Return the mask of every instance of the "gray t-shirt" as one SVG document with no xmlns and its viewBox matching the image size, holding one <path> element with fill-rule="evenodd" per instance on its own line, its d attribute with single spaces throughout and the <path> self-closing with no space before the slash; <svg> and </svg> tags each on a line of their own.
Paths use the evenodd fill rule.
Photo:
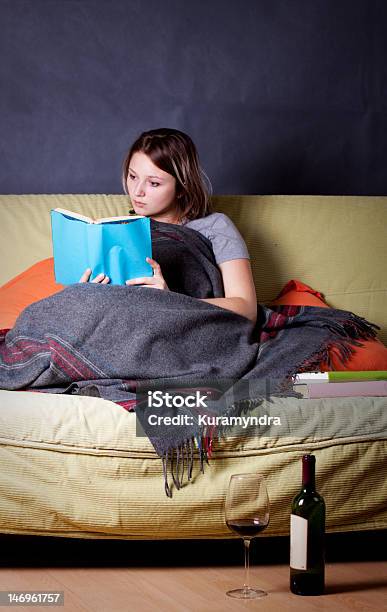
<svg viewBox="0 0 387 612">
<path fill-rule="evenodd" d="M 222 213 L 215 212 L 204 217 L 186 222 L 184 226 L 189 227 L 201 233 L 211 241 L 217 265 L 226 261 L 242 258 L 250 259 L 247 247 L 240 233 L 228 216 Z"/>
</svg>

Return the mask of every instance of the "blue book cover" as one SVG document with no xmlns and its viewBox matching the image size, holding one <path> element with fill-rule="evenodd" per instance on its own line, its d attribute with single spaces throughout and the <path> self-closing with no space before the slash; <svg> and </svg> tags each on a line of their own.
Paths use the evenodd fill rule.
<svg viewBox="0 0 387 612">
<path fill-rule="evenodd" d="M 150 277 L 154 274 L 151 266 L 146 261 L 146 257 L 152 257 L 152 250 L 150 226 L 150 219 L 142 216 L 130 216 L 103 218 L 95 220 L 77 213 L 61 209 L 52 209 L 51 214 L 52 237 L 55 278 L 57 282 L 66 285 L 77 283 L 87 268 L 91 268 L 92 272 L 91 279 L 95 278 L 98 274 L 103 273 L 110 278 L 110 284 L 117 285 L 124 285 L 126 280 L 145 276 Z"/>
</svg>

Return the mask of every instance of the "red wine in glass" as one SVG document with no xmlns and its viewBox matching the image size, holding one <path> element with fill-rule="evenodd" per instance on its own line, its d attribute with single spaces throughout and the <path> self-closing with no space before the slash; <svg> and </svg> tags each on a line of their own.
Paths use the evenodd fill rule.
<svg viewBox="0 0 387 612">
<path fill-rule="evenodd" d="M 249 550 L 251 539 L 255 537 L 269 525 L 269 500 L 265 480 L 261 474 L 253 473 L 244 474 L 235 474 L 231 476 L 225 502 L 225 518 L 227 527 L 243 539 L 245 551 L 245 580 L 243 588 L 235 589 L 227 592 L 227 596 L 243 599 L 251 599 L 268 595 L 265 591 L 249 587 Z"/>
<path fill-rule="evenodd" d="M 264 523 L 259 520 L 261 519 L 234 519 L 226 522 L 228 528 L 236 533 L 243 538 L 251 538 L 255 537 L 266 528 L 268 523 Z"/>
</svg>

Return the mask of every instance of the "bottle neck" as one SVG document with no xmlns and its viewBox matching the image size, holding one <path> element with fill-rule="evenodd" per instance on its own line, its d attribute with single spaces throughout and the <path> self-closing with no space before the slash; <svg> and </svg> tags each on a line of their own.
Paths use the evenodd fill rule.
<svg viewBox="0 0 387 612">
<path fill-rule="evenodd" d="M 302 486 L 304 490 L 311 491 L 315 491 L 315 460 L 314 456 L 308 455 L 303 457 L 302 470 Z"/>
</svg>

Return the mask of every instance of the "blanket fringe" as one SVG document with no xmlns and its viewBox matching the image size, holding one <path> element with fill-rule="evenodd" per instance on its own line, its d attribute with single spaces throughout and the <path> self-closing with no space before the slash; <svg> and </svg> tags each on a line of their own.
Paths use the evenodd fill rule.
<svg viewBox="0 0 387 612">
<path fill-rule="evenodd" d="M 168 478 L 167 474 L 168 470 L 168 457 L 169 451 L 165 451 L 167 452 L 162 456 L 162 462 L 163 472 L 165 491 L 167 497 L 172 498 L 172 493 L 168 483 Z"/>
<path fill-rule="evenodd" d="M 340 361 L 343 365 L 348 361 L 354 352 L 354 347 L 362 346 L 361 340 L 376 338 L 376 330 L 380 327 L 352 313 L 343 311 L 343 316 L 340 320 L 327 318 L 324 322 L 332 332 L 330 337 L 319 349 L 290 372 L 275 390 L 274 395 L 279 396 L 286 396 L 303 397 L 298 393 L 294 392 L 292 386 L 294 376 L 297 372 L 319 370 L 322 363 L 326 363 L 329 369 L 334 369 L 330 354 L 334 348 Z M 211 425 L 203 428 L 200 434 L 186 440 L 178 446 L 169 448 L 162 456 L 163 473 L 166 495 L 172 499 L 172 489 L 169 483 L 169 477 L 178 490 L 183 486 L 185 473 L 189 482 L 192 478 L 195 445 L 197 449 L 201 474 L 204 473 L 204 464 L 209 462 L 212 452 L 213 438 L 222 439 L 232 427 L 232 425 Z M 269 388 L 264 396 L 245 399 L 234 402 L 222 416 L 244 415 L 259 405 L 266 399 L 270 401 Z"/>
<path fill-rule="evenodd" d="M 193 437 L 185 441 L 181 445 L 169 449 L 161 456 L 165 491 L 167 497 L 172 498 L 172 490 L 168 480 L 170 478 L 178 491 L 183 485 L 185 472 L 188 481 L 192 481 L 192 475 L 194 460 L 195 442 L 198 448 L 200 471 L 204 474 L 204 463 L 209 464 L 208 457 L 209 451 L 212 447 L 212 432 L 207 435 Z"/>
<path fill-rule="evenodd" d="M 192 474 L 195 455 L 195 445 L 196 445 L 199 457 L 200 472 L 204 474 L 204 467 L 205 463 L 209 466 L 209 459 L 211 456 L 214 437 L 219 438 L 224 436 L 229 429 L 233 429 L 231 425 L 223 426 L 216 425 L 204 427 L 200 436 L 194 436 L 176 447 L 169 448 L 161 457 L 162 461 L 164 484 L 166 495 L 172 499 L 172 489 L 169 483 L 170 478 L 178 491 L 183 485 L 185 473 L 188 482 L 192 480 Z M 246 413 L 263 402 L 263 398 L 256 398 L 252 399 L 241 400 L 232 404 L 226 414 L 230 415 Z"/>
<path fill-rule="evenodd" d="M 287 380 L 291 380 L 296 373 L 319 370 L 322 364 L 326 364 L 327 368 L 332 371 L 335 369 L 332 361 L 331 354 L 333 348 L 336 352 L 337 358 L 342 365 L 346 364 L 354 353 L 354 347 L 359 347 L 363 346 L 361 340 L 367 340 L 376 338 L 376 330 L 380 329 L 379 325 L 374 324 L 359 316 L 352 313 L 345 313 L 350 316 L 341 322 L 330 320 L 328 324 L 330 329 L 336 334 L 336 338 L 330 340 L 323 344 L 320 349 L 299 365 L 296 371 L 288 375 Z"/>
</svg>

